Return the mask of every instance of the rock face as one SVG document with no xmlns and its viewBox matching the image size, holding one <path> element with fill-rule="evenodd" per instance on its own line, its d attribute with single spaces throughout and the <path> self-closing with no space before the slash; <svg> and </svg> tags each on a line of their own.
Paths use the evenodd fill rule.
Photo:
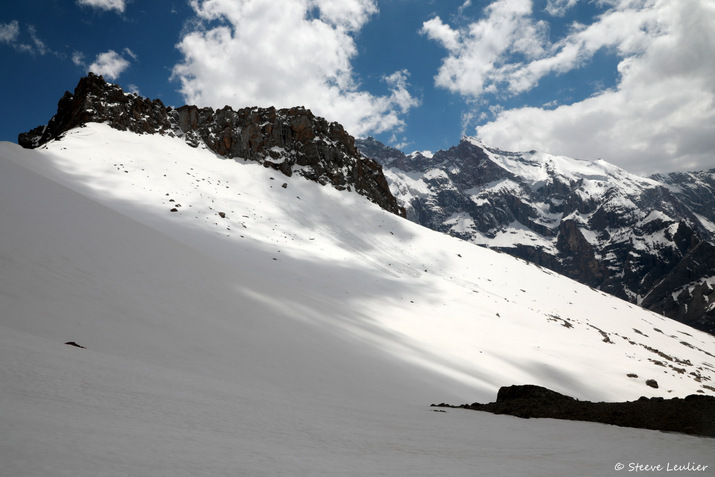
<svg viewBox="0 0 715 477">
<path fill-rule="evenodd" d="M 341 125 L 315 116 L 307 109 L 300 107 L 277 110 L 273 108 L 245 108 L 235 111 L 228 106 L 218 110 L 193 106 L 167 107 L 159 100 L 152 100 L 124 92 L 119 86 L 107 83 L 102 77 L 91 73 L 79 81 L 74 93 L 67 92 L 58 103 L 57 113 L 48 124 L 19 135 L 18 142 L 22 147 L 35 148 L 51 140 L 60 138 L 64 132 L 90 122 L 106 123 L 116 129 L 142 134 L 162 134 L 178 136 L 194 147 L 206 147 L 224 157 L 255 161 L 290 176 L 295 173 L 324 185 L 329 184 L 338 189 L 354 190 L 390 212 L 404 216 L 404 211 L 391 193 L 380 163 L 363 156 L 356 148 L 354 138 L 347 133 Z"/>
<path fill-rule="evenodd" d="M 715 334 L 715 169 L 697 173 L 679 173 L 648 178 L 638 177 L 604 161 L 589 162 L 535 152 L 515 153 L 491 148 L 472 138 L 465 138 L 456 146 L 428 157 L 418 153 L 407 155 L 369 138 L 356 141 L 362 152 L 383 164 L 392 191 L 406 210 L 407 218 L 430 228 L 519 257 L 702 330 Z"/>
<path fill-rule="evenodd" d="M 499 388 L 496 402 L 485 404 L 476 403 L 454 406 L 442 403 L 434 407 L 461 408 L 515 416 L 523 418 L 548 418 L 579 421 L 597 422 L 620 426 L 683 433 L 702 436 L 715 437 L 715 397 L 702 395 L 691 395 L 682 399 L 644 398 L 630 402 L 601 402 L 597 403 L 578 400 L 543 387 L 534 385 L 516 385 Z"/>
</svg>

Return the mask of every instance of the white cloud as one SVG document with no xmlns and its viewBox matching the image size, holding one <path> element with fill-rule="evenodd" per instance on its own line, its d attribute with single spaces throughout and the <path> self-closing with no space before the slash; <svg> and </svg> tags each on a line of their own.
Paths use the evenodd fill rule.
<svg viewBox="0 0 715 477">
<path fill-rule="evenodd" d="M 251 105 L 286 107 L 302 105 L 312 109 L 314 113 L 342 123 L 350 133 L 357 135 L 382 132 L 403 127 L 404 123 L 400 116 L 416 103 L 407 90 L 406 73 L 398 72 L 384 78 L 390 91 L 388 95 L 377 96 L 361 89 L 352 69 L 351 60 L 357 53 L 353 36 L 378 9 L 375 0 L 286 0 L 278 2 L 270 0 L 192 0 L 191 4 L 201 24 L 186 34 L 177 46 L 184 56 L 183 61 L 174 67 L 173 77 L 181 81 L 181 92 L 188 104 L 241 107 Z"/>
<path fill-rule="evenodd" d="M 27 26 L 27 31 L 30 37 L 31 43 L 20 41 L 20 36 L 21 30 L 17 20 L 14 20 L 7 24 L 0 24 L 0 43 L 6 43 L 18 51 L 25 53 L 44 55 L 48 53 L 55 53 L 47 47 L 43 41 L 39 37 L 35 27 L 31 25 Z"/>
<path fill-rule="evenodd" d="M 73 53 L 71 58 L 73 63 L 77 66 L 84 66 L 84 59 L 85 57 L 83 53 L 78 51 L 73 52 Z"/>
<path fill-rule="evenodd" d="M 0 43 L 4 43 L 13 44 L 17 39 L 19 35 L 19 24 L 17 20 L 14 20 L 9 23 L 5 24 L 0 24 Z"/>
<path fill-rule="evenodd" d="M 416 98 L 412 97 L 408 90 L 408 81 L 409 73 L 405 68 L 383 78 L 388 85 L 391 92 L 390 98 L 390 102 L 396 106 L 404 113 L 413 107 L 418 106 L 420 102 Z"/>
<path fill-rule="evenodd" d="M 33 44 L 33 51 L 41 55 L 44 55 L 50 51 L 42 40 L 38 37 L 35 26 L 29 26 L 28 28 Z"/>
<path fill-rule="evenodd" d="M 682 0 L 678 2 L 663 1 L 653 2 L 648 12 L 659 21 L 647 39 L 640 39 L 641 30 L 623 38 L 617 45 L 624 56 L 618 67 L 622 77 L 617 87 L 571 105 L 564 105 L 552 110 L 525 108 L 504 111 L 492 122 L 477 128 L 477 134 L 488 143 L 516 149 L 539 149 L 589 159 L 599 156 L 634 172 L 649 173 L 660 171 L 705 169 L 713 167 L 713 153 L 715 146 L 715 74 L 715 4 L 704 0 Z"/>
<path fill-rule="evenodd" d="M 619 58 L 617 84 L 611 88 L 595 92 L 591 97 L 553 108 L 554 101 L 545 101 L 549 106 L 500 110 L 492 121 L 477 127 L 476 134 L 485 142 L 504 149 L 519 150 L 535 149 L 587 159 L 603 158 L 634 172 L 647 173 L 658 171 L 703 169 L 713 167 L 713 152 L 715 145 L 715 85 L 715 4 L 709 0 L 604 0 L 599 3 L 608 7 L 591 25 L 575 25 L 566 36 L 551 43 L 541 43 L 542 52 L 515 57 L 517 35 L 509 25 L 534 25 L 527 12 L 520 18 L 514 14 L 510 23 L 497 23 L 492 30 L 503 43 L 491 42 L 492 48 L 471 44 L 477 40 L 483 41 L 486 35 L 473 35 L 474 28 L 485 20 L 470 26 L 469 35 L 460 30 L 458 48 L 450 49 L 436 80 L 436 84 L 462 94 L 469 103 L 483 102 L 486 91 L 513 96 L 532 89 L 547 75 L 557 75 L 588 64 L 596 52 L 607 49 Z M 573 2 L 550 2 L 551 7 L 569 8 Z M 435 34 L 430 36 L 448 46 Z"/>
<path fill-rule="evenodd" d="M 320 19 L 335 26 L 344 27 L 350 30 L 359 30 L 368 20 L 371 15 L 378 12 L 377 3 L 373 0 L 316 0 L 307 3 L 309 7 L 318 8 Z"/>
<path fill-rule="evenodd" d="M 458 9 L 457 13 L 458 15 L 462 15 L 466 9 L 467 9 L 472 6 L 472 1 L 470 0 L 465 0 L 465 1 Z"/>
<path fill-rule="evenodd" d="M 423 23 L 421 33 L 440 43 L 447 49 L 449 54 L 444 60 L 435 79 L 436 85 L 471 98 L 476 98 L 487 92 L 495 91 L 498 83 L 505 77 L 512 74 L 513 65 L 500 66 L 503 62 L 505 55 L 515 54 L 532 59 L 543 54 L 546 41 L 547 27 L 545 23 L 535 21 L 531 18 L 532 8 L 532 0 L 498 0 L 486 7 L 484 18 L 461 29 L 453 29 L 437 17 Z"/>
<path fill-rule="evenodd" d="M 548 0 L 545 9 L 550 15 L 557 16 L 562 16 L 571 8 L 577 4 L 579 0 Z"/>
<path fill-rule="evenodd" d="M 430 38 L 439 42 L 450 52 L 457 52 L 460 48 L 460 33 L 442 22 L 441 18 L 438 16 L 423 23 L 423 26 L 421 32 Z"/>
<path fill-rule="evenodd" d="M 97 55 L 96 60 L 88 67 L 89 71 L 99 75 L 103 75 L 112 80 L 117 78 L 129 67 L 130 63 L 128 60 L 113 50 L 108 51 Z M 73 62 L 76 57 L 81 61 L 81 56 L 73 56 Z"/>
<path fill-rule="evenodd" d="M 137 61 L 138 57 L 137 56 L 132 50 L 128 48 L 124 48 L 124 50 L 123 50 L 125 54 L 132 58 L 132 60 Z"/>
<path fill-rule="evenodd" d="M 89 6 L 95 8 L 106 10 L 115 10 L 120 13 L 124 12 L 126 5 L 126 0 L 77 0 L 77 4 L 84 6 Z"/>
</svg>

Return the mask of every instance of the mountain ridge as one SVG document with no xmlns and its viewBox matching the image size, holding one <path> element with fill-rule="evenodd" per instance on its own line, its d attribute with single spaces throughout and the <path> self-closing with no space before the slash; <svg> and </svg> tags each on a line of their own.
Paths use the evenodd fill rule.
<svg viewBox="0 0 715 477">
<path fill-rule="evenodd" d="M 482 245 L 497 249 L 561 273 L 583 283 L 711 333 L 715 333 L 715 266 L 712 261 L 715 232 L 715 170 L 692 173 L 675 173 L 644 178 L 629 173 L 603 160 L 590 162 L 532 151 L 510 152 L 489 147 L 476 139 L 466 137 L 456 146 L 427 157 L 420 153 L 405 154 L 372 138 L 358 139 L 357 144 L 364 154 L 382 163 L 394 194 L 406 209 L 409 219 L 433 229 Z"/>
<path fill-rule="evenodd" d="M 66 92 L 58 103 L 57 112 L 46 125 L 39 126 L 18 136 L 18 144 L 26 148 L 35 148 L 60 137 L 69 130 L 92 122 L 105 123 L 116 129 L 141 134 L 158 134 L 182 137 L 192 147 L 206 147 L 222 157 L 255 161 L 289 176 L 297 174 L 323 185 L 329 184 L 339 189 L 355 190 L 383 208 L 399 215 L 405 215 L 390 192 L 380 164 L 361 155 L 355 146 L 354 140 L 339 123 L 327 121 L 301 106 L 285 109 L 250 107 L 234 111 L 229 105 L 217 110 L 189 105 L 174 108 L 165 106 L 160 99 L 151 100 L 132 93 L 126 93 L 117 85 L 106 82 L 102 76 L 91 73 L 80 79 L 73 93 Z"/>
</svg>

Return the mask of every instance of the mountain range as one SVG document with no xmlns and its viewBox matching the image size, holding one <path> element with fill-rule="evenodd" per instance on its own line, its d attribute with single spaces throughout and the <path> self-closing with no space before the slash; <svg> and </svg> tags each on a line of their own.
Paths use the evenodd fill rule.
<svg viewBox="0 0 715 477">
<path fill-rule="evenodd" d="M 303 109 L 250 108 L 237 111 L 166 107 L 89 76 L 62 99 L 53 120 L 20 139 L 20 144 L 0 142 L 0 460 L 7 475 L 302 475 L 473 476 L 476 470 L 487 475 L 617 475 L 621 464 L 710 466 L 712 443 L 708 438 L 599 424 L 516 418 L 450 408 L 435 412 L 430 403 L 489 402 L 503 386 L 532 383 L 583 401 L 678 400 L 686 407 L 699 400 L 687 396 L 715 396 L 715 342 L 712 336 L 536 265 L 427 228 L 404 218 L 379 164 L 358 154 L 353 137 Z M 233 156 L 232 150 L 255 151 Z"/>
<path fill-rule="evenodd" d="M 406 210 L 408 219 L 432 229 L 527 260 L 628 301 L 710 333 L 715 333 L 715 177 L 715 170 L 639 177 L 602 160 L 591 162 L 537 152 L 507 152 L 486 145 L 474 138 L 466 137 L 455 147 L 426 156 L 418 152 L 407 155 L 372 138 L 357 140 L 358 148 L 366 155 L 382 163 L 393 194 Z"/>
</svg>

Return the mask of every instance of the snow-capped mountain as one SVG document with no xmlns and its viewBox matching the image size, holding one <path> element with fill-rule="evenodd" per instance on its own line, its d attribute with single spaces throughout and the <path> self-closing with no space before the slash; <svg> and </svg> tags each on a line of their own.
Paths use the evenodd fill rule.
<svg viewBox="0 0 715 477">
<path fill-rule="evenodd" d="M 235 111 L 228 106 L 216 111 L 209 107 L 184 106 L 175 109 L 164 105 L 160 100 L 152 100 L 124 91 L 118 85 L 107 83 L 103 77 L 91 73 L 80 80 L 73 93 L 67 92 L 59 101 L 56 113 L 47 124 L 19 135 L 18 143 L 25 148 L 35 148 L 51 140 L 61 138 L 66 131 L 94 122 L 105 123 L 115 129 L 143 134 L 159 134 L 180 137 L 193 147 L 203 146 L 223 157 L 254 161 L 290 176 L 296 174 L 323 184 L 331 184 L 338 189 L 353 188 L 385 209 L 399 214 L 404 212 L 397 206 L 378 163 L 359 154 L 353 138 L 336 122 L 330 123 L 301 107 L 277 110 L 273 108 L 245 108 Z"/>
<path fill-rule="evenodd" d="M 114 124 L 87 121 L 32 149 L 0 142 L 0 460 L 7 475 L 428 475 L 473 476 L 476 468 L 487 475 L 610 475 L 619 462 L 708 464 L 712 451 L 710 439 L 594 424 L 516 419 L 461 410 L 432 413 L 429 403 L 491 401 L 502 385 L 531 382 L 581 399 L 619 401 L 658 396 L 715 395 L 715 343 L 712 336 L 513 257 L 427 229 L 379 206 L 352 183 L 323 185 L 256 160 L 218 156 L 201 138 L 191 146 L 183 135 L 121 131 Z"/>
<path fill-rule="evenodd" d="M 645 178 L 636 176 L 602 160 L 590 162 L 536 152 L 514 153 L 492 148 L 473 138 L 465 138 L 456 146 L 427 158 L 419 152 L 407 155 L 369 138 L 356 141 L 362 152 L 382 163 L 393 193 L 407 210 L 409 219 L 433 229 L 522 258 L 634 303 L 711 333 L 715 331 L 715 170 Z"/>
</svg>

